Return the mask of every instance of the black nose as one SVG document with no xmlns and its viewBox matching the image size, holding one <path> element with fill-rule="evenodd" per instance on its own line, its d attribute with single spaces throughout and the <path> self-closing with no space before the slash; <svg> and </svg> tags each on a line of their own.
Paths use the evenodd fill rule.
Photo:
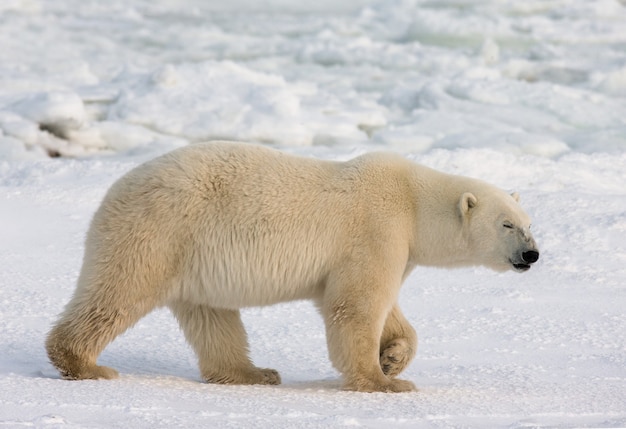
<svg viewBox="0 0 626 429">
<path fill-rule="evenodd" d="M 539 258 L 539 253 L 536 251 L 530 250 L 532 251 L 527 251 L 522 253 L 522 257 L 524 261 L 524 262 L 531 263 L 535 263 Z"/>
</svg>

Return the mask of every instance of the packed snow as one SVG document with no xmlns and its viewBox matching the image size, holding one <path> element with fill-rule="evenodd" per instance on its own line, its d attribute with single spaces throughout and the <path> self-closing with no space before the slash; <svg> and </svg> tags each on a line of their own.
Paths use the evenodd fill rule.
<svg viewBox="0 0 626 429">
<path fill-rule="evenodd" d="M 337 427 L 410 428 L 626 427 L 626 50 L 626 2 L 615 0 L 365 0 L 298 2 L 286 0 L 107 0 L 3 0 L 0 4 L 0 400 L 0 427 L 14 428 L 259 428 L 333 428 Z M 73 292 L 82 260 L 84 238 L 91 217 L 111 183 L 136 165 L 176 147 L 219 138 L 265 144 L 299 155 L 341 160 L 374 150 L 389 150 L 446 172 L 481 178 L 507 190 L 519 192 L 541 251 L 541 260 L 527 273 L 494 273 L 486 269 L 439 270 L 420 267 L 405 281 L 400 304 L 421 338 L 417 357 L 401 376 L 414 382 L 420 391 L 406 394 L 367 394 L 341 391 L 341 379 L 328 360 L 322 319 L 309 302 L 298 302 L 243 310 L 254 363 L 279 370 L 284 384 L 277 386 L 222 386 L 201 383 L 195 358 L 168 310 L 155 311 L 109 345 L 99 361 L 121 371 L 118 381 L 63 381 L 48 361 L 43 346 L 45 335 Z"/>
</svg>

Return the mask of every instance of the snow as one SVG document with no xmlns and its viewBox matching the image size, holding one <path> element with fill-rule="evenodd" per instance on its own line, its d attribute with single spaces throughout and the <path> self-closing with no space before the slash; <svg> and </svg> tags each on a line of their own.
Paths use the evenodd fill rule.
<svg viewBox="0 0 626 429">
<path fill-rule="evenodd" d="M 479 427 L 626 427 L 626 69 L 626 3 L 615 0 L 493 0 L 293 1 L 110 0 L 106 2 L 83 1 L 5 0 L 0 5 L 0 267 L 0 426 L 49 428 L 266 427 L 294 428 L 369 427 Z M 407 394 L 364 394 L 340 391 L 340 377 L 328 361 L 322 320 L 310 303 L 300 302 L 243 311 L 255 364 L 280 371 L 282 386 L 220 386 L 201 383 L 194 356 L 167 310 L 153 312 L 106 348 L 99 361 L 120 370 L 120 380 L 64 382 L 48 362 L 43 347 L 45 335 L 72 293 L 81 264 L 84 237 L 92 215 L 111 182 L 133 167 L 175 147 L 213 138 L 231 138 L 271 145 L 299 155 L 342 160 L 373 150 L 392 150 L 436 169 L 480 178 L 520 194 L 542 253 L 540 261 L 527 273 L 494 273 L 485 269 L 439 270 L 418 267 L 402 287 L 401 306 L 421 338 L 417 357 L 402 376 L 415 382 L 420 392 Z"/>
</svg>

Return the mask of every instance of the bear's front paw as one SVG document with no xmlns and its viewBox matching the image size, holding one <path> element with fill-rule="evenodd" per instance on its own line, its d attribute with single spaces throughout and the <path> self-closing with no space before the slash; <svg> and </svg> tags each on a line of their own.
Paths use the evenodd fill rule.
<svg viewBox="0 0 626 429">
<path fill-rule="evenodd" d="M 414 353 L 407 340 L 400 338 L 401 339 L 396 339 L 389 343 L 385 349 L 380 353 L 380 365 L 384 374 L 389 377 L 395 377 L 406 368 L 410 362 L 414 354 Z"/>
</svg>

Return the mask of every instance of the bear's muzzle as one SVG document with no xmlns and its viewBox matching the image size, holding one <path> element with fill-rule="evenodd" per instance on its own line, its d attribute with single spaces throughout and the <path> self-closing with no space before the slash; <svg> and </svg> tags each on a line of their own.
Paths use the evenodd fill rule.
<svg viewBox="0 0 626 429">
<path fill-rule="evenodd" d="M 510 260 L 511 263 L 515 270 L 519 272 L 523 272 L 528 270 L 532 267 L 530 266 L 539 260 L 539 252 L 535 249 L 532 249 L 521 252 L 519 260 Z"/>
</svg>

